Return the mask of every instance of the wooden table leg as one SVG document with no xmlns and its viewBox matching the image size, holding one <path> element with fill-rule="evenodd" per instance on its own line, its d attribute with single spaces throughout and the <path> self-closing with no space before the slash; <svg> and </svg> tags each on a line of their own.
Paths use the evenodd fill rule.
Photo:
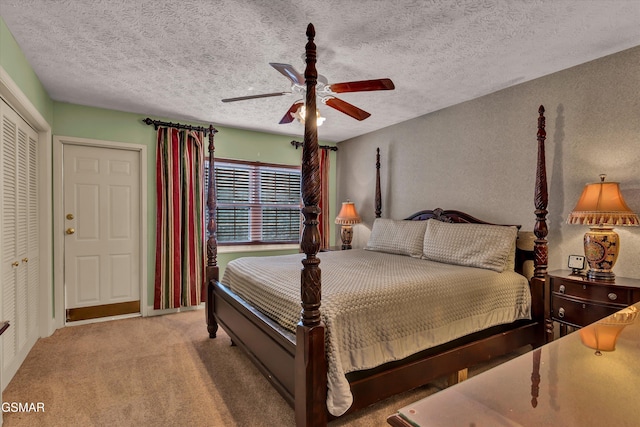
<svg viewBox="0 0 640 427">
<path fill-rule="evenodd" d="M 456 384 L 465 380 L 468 378 L 468 369 L 466 368 L 461 370 L 460 370 L 449 375 L 448 380 L 447 382 L 449 387 L 450 386 Z"/>
</svg>

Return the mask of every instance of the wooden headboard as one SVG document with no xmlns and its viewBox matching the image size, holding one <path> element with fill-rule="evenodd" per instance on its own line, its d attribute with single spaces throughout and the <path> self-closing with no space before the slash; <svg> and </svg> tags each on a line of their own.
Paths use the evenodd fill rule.
<svg viewBox="0 0 640 427">
<path fill-rule="evenodd" d="M 464 212 L 453 210 L 444 210 L 440 208 L 432 210 L 423 210 L 413 214 L 406 218 L 406 220 L 420 220 L 435 219 L 442 222 L 455 223 L 465 223 L 484 224 L 495 225 L 514 226 L 520 229 L 522 225 L 493 224 L 476 218 Z"/>
</svg>

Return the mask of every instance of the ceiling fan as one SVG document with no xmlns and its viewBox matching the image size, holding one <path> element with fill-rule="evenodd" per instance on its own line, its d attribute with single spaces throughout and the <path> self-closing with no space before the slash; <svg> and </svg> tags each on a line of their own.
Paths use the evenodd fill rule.
<svg viewBox="0 0 640 427">
<path fill-rule="evenodd" d="M 392 90 L 396 87 L 389 78 L 347 82 L 330 84 L 324 76 L 319 75 L 316 89 L 316 93 L 322 102 L 330 107 L 350 116 L 357 120 L 361 121 L 369 117 L 371 114 L 355 106 L 336 97 L 335 94 L 340 93 L 369 91 L 386 90 Z M 277 63 L 270 63 L 270 65 L 290 80 L 292 84 L 290 91 L 251 95 L 232 98 L 222 99 L 222 102 L 232 102 L 260 98 L 279 96 L 291 94 L 297 94 L 304 95 L 306 89 L 304 76 L 297 71 L 292 65 Z M 291 123 L 298 114 L 301 107 L 304 107 L 304 101 L 300 100 L 293 103 L 287 112 L 278 123 L 282 124 Z"/>
</svg>

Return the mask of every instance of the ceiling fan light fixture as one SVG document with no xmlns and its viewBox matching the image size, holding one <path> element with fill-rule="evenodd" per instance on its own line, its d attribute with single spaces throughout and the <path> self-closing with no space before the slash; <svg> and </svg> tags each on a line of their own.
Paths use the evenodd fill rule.
<svg viewBox="0 0 640 427">
<path fill-rule="evenodd" d="M 293 117 L 303 124 L 305 123 L 306 111 L 305 105 L 303 103 L 295 112 L 291 113 Z M 322 125 L 326 118 L 321 116 L 319 110 L 316 110 L 316 118 L 317 126 L 321 126 Z"/>
<path fill-rule="evenodd" d="M 316 96 L 326 105 L 359 121 L 365 120 L 372 114 L 334 96 L 338 93 L 389 90 L 396 89 L 393 83 L 389 78 L 345 82 L 329 84 L 324 76 L 318 75 L 316 86 Z M 287 78 L 291 83 L 291 90 L 287 92 L 279 92 L 253 95 L 222 99 L 222 102 L 230 102 L 278 96 L 290 94 L 306 96 L 306 88 L 304 76 L 289 64 L 271 63 L 269 64 Z M 279 124 L 287 124 L 297 119 L 304 124 L 304 107 L 299 107 L 305 103 L 301 99 L 293 104 L 280 120 Z M 317 111 L 317 127 L 323 123 L 324 119 Z"/>
</svg>

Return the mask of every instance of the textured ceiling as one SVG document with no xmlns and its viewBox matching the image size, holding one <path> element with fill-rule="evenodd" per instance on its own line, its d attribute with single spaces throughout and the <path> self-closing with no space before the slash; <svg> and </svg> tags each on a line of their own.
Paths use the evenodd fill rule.
<svg viewBox="0 0 640 427">
<path fill-rule="evenodd" d="M 395 91 L 343 93 L 339 97 L 373 114 L 361 123 L 322 104 L 320 110 L 327 120 L 319 130 L 319 139 L 338 142 L 640 44 L 640 0 L 391 0 L 385 1 L 297 0 L 0 0 L 0 14 L 53 100 L 151 115 L 298 136 L 304 131 L 298 122 L 280 126 L 279 120 L 297 98 L 291 95 L 222 104 L 224 98 L 290 90 L 289 80 L 270 66 L 269 62 L 289 63 L 302 73 L 306 25 L 311 22 L 315 25 L 319 72 L 332 83 L 390 77 L 396 85 Z"/>
</svg>

